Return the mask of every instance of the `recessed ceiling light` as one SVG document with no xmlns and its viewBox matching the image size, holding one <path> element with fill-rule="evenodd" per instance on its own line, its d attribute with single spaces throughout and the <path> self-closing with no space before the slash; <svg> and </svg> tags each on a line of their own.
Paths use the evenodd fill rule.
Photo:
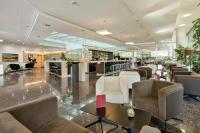
<svg viewBox="0 0 200 133">
<path fill-rule="evenodd" d="M 20 40 L 17 40 L 17 42 L 20 42 Z"/>
<path fill-rule="evenodd" d="M 160 30 L 156 32 L 157 34 L 164 33 L 171 31 L 173 30 L 171 29 L 164 29 Z"/>
<path fill-rule="evenodd" d="M 78 5 L 78 2 L 74 1 L 72 1 L 70 2 L 74 5 Z"/>
<path fill-rule="evenodd" d="M 100 31 L 96 31 L 97 34 L 104 35 L 108 35 L 113 34 L 107 30 L 98 30 Z"/>
<path fill-rule="evenodd" d="M 133 42 L 125 42 L 125 44 L 129 45 L 133 45 L 135 43 Z"/>
<path fill-rule="evenodd" d="M 5 40 L 1 39 L 0 38 L 0 42 L 3 42 Z"/>
<path fill-rule="evenodd" d="M 187 13 L 182 15 L 183 18 L 188 17 L 192 15 L 192 13 Z"/>
<path fill-rule="evenodd" d="M 187 24 L 180 24 L 177 26 L 182 27 L 186 25 Z"/>
<path fill-rule="evenodd" d="M 45 27 L 50 27 L 52 25 L 48 24 L 45 24 Z"/>
</svg>

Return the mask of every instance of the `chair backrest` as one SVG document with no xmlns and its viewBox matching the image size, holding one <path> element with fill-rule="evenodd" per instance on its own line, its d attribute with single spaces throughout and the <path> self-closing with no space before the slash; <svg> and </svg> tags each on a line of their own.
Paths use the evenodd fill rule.
<svg viewBox="0 0 200 133">
<path fill-rule="evenodd" d="M 158 93 L 159 89 L 161 89 L 168 86 L 173 85 L 173 83 L 171 82 L 164 81 L 158 80 L 154 80 L 153 85 L 152 92 L 152 96 L 158 98 Z"/>
<path fill-rule="evenodd" d="M 152 76 L 152 69 L 151 68 L 146 66 L 141 66 L 143 67 L 139 67 L 139 69 L 142 69 L 147 71 L 147 79 L 151 78 Z"/>
<path fill-rule="evenodd" d="M 113 90 L 120 89 L 120 81 L 119 83 L 120 78 L 117 76 L 107 76 L 109 77 L 104 77 L 104 83 L 105 91 L 106 89 Z"/>
<path fill-rule="evenodd" d="M 30 102 L 14 107 L 10 107 L 9 109 L 3 111 L 8 111 L 21 123 L 29 129 L 34 132 L 37 129 L 46 124 L 50 121 L 57 117 L 57 98 L 54 96 L 44 96 L 46 97 L 39 98 Z"/>
<path fill-rule="evenodd" d="M 15 71 L 16 71 L 20 69 L 20 65 L 18 64 L 10 64 L 10 68 Z"/>
<path fill-rule="evenodd" d="M 29 63 L 25 64 L 25 68 L 32 69 L 34 67 L 34 63 L 30 62 L 32 63 Z"/>
<path fill-rule="evenodd" d="M 139 82 L 140 80 L 140 74 L 139 76 L 138 72 L 130 71 L 121 71 L 119 75 L 119 77 L 123 79 L 127 82 L 129 89 L 131 88 L 132 90 L 132 84 L 136 82 Z"/>
<path fill-rule="evenodd" d="M 184 93 L 187 94 L 200 96 L 200 88 L 199 90 L 200 82 L 200 76 L 186 75 L 178 75 L 176 76 L 175 77 L 175 82 L 182 84 L 184 88 Z"/>
<path fill-rule="evenodd" d="M 120 81 L 119 83 L 120 78 L 117 76 L 102 76 L 97 80 L 96 85 L 96 95 L 103 94 L 107 89 L 112 90 L 120 89 Z"/>
</svg>

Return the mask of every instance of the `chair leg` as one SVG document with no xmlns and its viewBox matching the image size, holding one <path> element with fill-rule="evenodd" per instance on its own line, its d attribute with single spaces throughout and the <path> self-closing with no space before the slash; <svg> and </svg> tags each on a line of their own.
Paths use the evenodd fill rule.
<svg viewBox="0 0 200 133">
<path fill-rule="evenodd" d="M 197 98 L 197 96 L 189 96 L 198 102 L 200 102 L 200 99 Z"/>
<path fill-rule="evenodd" d="M 171 118 L 178 121 L 183 122 L 183 120 L 178 118 Z"/>
</svg>

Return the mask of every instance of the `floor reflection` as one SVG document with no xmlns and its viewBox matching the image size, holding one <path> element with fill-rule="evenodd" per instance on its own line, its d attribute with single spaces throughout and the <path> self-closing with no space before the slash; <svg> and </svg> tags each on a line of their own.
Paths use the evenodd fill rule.
<svg viewBox="0 0 200 133">
<path fill-rule="evenodd" d="M 10 107 L 19 105 L 36 99 L 42 97 L 51 95 L 55 95 L 58 99 L 59 103 L 59 114 L 67 119 L 72 120 L 72 119 L 76 122 L 84 126 L 89 123 L 95 119 L 95 117 L 80 111 L 80 108 L 89 103 L 95 100 L 95 83 L 98 78 L 95 74 L 91 74 L 87 76 L 86 81 L 82 82 L 72 82 L 71 77 L 65 78 L 60 78 L 53 75 L 49 75 L 48 73 L 44 73 L 44 69 L 37 69 L 33 71 L 34 72 L 30 71 L 17 73 L 11 73 L 4 76 L 0 76 L 0 112 Z M 179 118 L 183 120 L 183 123 L 175 121 L 169 121 L 167 122 L 177 127 L 186 133 L 198 133 L 200 130 L 200 103 L 188 98 L 189 99 L 184 99 L 184 109 L 183 113 L 178 116 Z M 95 126 L 93 130 L 99 130 Z M 115 132 L 119 132 L 122 130 L 118 130 Z"/>
</svg>

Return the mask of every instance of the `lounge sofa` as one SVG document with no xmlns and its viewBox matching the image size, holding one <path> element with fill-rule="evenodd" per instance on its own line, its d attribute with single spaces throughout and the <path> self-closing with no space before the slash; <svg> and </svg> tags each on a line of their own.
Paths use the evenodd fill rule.
<svg viewBox="0 0 200 133">
<path fill-rule="evenodd" d="M 91 132 L 91 131 L 74 123 L 71 121 L 66 120 L 66 119 L 59 116 L 58 117 L 57 108 L 57 98 L 53 96 L 42 98 L 32 101 L 28 103 L 14 107 L 9 108 L 5 110 L 1 110 L 0 117 L 0 124 L 1 122 L 0 133 L 6 133 L 87 133 Z"/>
</svg>

